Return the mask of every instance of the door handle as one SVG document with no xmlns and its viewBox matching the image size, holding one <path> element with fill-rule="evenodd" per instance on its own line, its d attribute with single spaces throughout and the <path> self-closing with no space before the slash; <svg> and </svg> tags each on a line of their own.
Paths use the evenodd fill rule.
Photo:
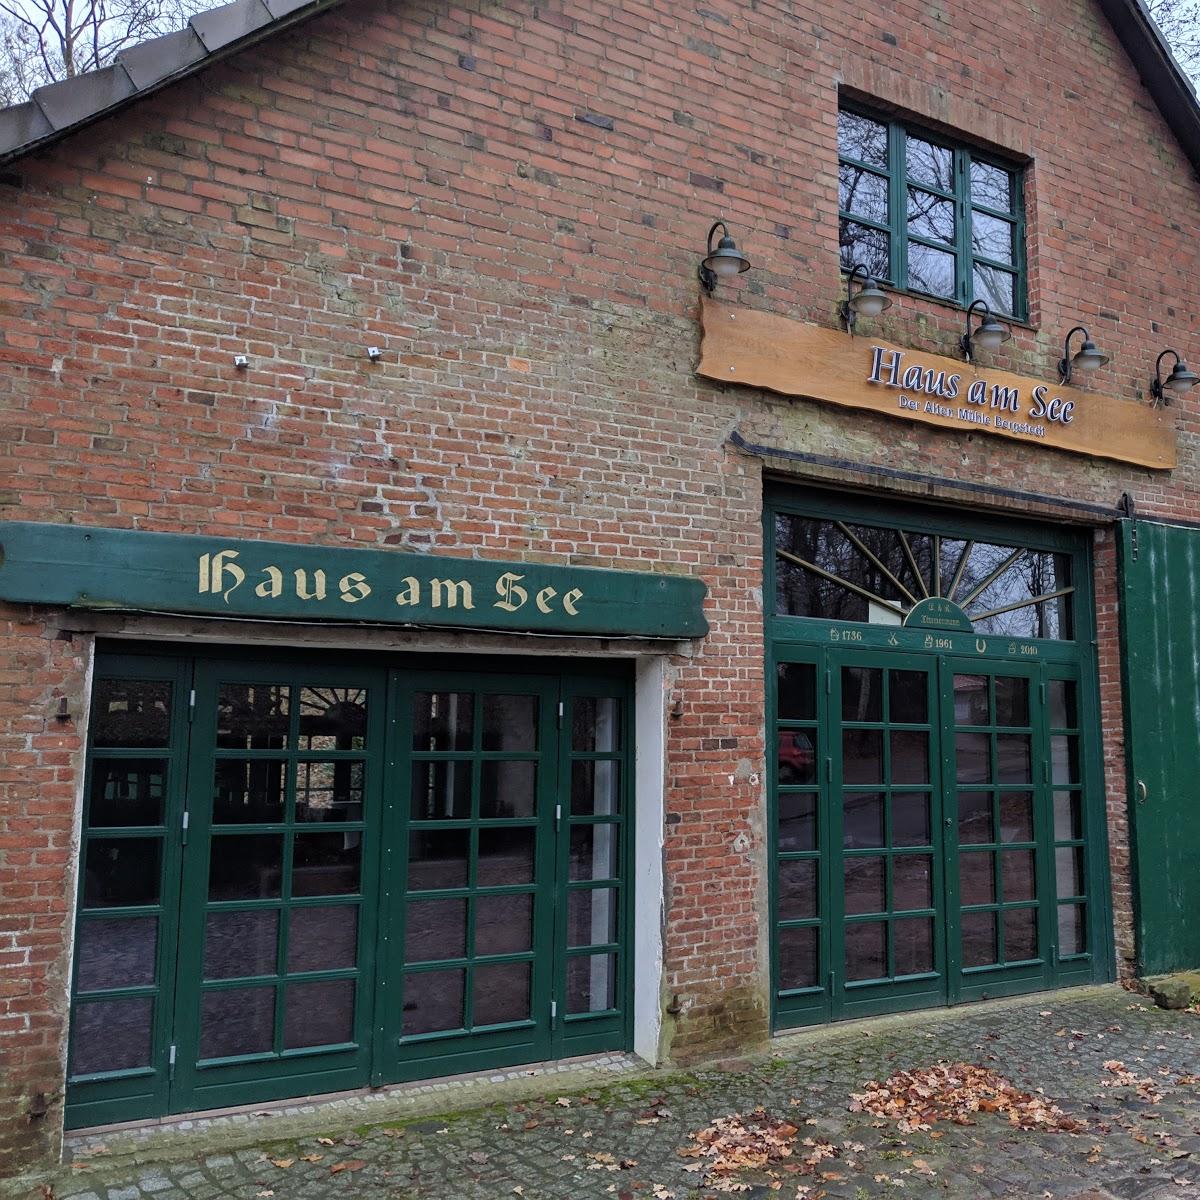
<svg viewBox="0 0 1200 1200">
<path fill-rule="evenodd" d="M 1139 804 L 1144 804 L 1147 798 L 1148 790 L 1144 781 L 1140 779 L 1136 781 L 1136 785 Z"/>
</svg>

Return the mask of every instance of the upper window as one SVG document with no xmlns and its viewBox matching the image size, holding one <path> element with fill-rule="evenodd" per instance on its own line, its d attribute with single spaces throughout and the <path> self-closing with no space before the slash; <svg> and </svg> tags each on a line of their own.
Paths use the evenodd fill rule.
<svg viewBox="0 0 1200 1200">
<path fill-rule="evenodd" d="M 977 152 L 894 121 L 880 121 L 851 110 L 839 110 L 839 237 L 842 270 L 862 262 L 876 279 L 965 305 L 983 298 L 994 312 L 1023 320 L 1027 313 L 1021 171 L 981 156 Z"/>
</svg>

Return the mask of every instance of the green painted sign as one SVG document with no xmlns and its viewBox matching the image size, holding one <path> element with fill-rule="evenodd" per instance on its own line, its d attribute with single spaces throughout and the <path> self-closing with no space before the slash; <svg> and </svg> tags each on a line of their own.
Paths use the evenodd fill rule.
<svg viewBox="0 0 1200 1200">
<path fill-rule="evenodd" d="M 943 630 L 969 633 L 973 631 L 973 624 L 962 608 L 951 600 L 939 597 L 930 597 L 919 602 L 913 607 L 904 619 L 904 625 L 910 628 Z"/>
<path fill-rule="evenodd" d="M 580 634 L 687 638 L 704 636 L 709 629 L 702 610 L 706 587 L 699 579 L 653 573 L 417 555 L 374 549 L 347 548 L 22 522 L 0 522 L 0 600 L 49 605 L 273 619 L 298 619 Z"/>
</svg>

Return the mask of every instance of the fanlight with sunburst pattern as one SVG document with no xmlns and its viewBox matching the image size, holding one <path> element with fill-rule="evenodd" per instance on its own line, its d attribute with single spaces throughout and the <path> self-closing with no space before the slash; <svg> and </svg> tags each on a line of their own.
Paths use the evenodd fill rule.
<svg viewBox="0 0 1200 1200">
<path fill-rule="evenodd" d="M 1010 637 L 1071 638 L 1071 600 L 1074 590 L 1069 577 L 1070 560 L 1066 554 L 920 532 L 779 514 L 775 515 L 776 607 L 777 614 L 900 625 L 918 604 L 930 598 L 948 599 L 962 609 L 976 631 Z"/>
</svg>

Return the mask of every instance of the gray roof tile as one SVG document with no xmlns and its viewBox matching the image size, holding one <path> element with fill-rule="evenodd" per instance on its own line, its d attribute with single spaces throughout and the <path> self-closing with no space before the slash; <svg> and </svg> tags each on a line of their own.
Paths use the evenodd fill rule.
<svg viewBox="0 0 1200 1200">
<path fill-rule="evenodd" d="M 204 45 L 194 31 L 190 27 L 141 43 L 122 51 L 117 60 L 126 70 L 138 90 L 142 90 L 198 62 L 205 57 L 207 52 Z"/>
<path fill-rule="evenodd" d="M 61 130 L 116 104 L 130 96 L 137 90 L 125 69 L 118 64 L 36 89 L 31 95 L 55 130 Z"/>
<path fill-rule="evenodd" d="M 0 109 L 0 157 L 30 142 L 36 141 L 53 133 L 53 128 L 38 105 L 31 101 Z"/>
<path fill-rule="evenodd" d="M 122 51 L 112 66 L 38 89 L 30 101 L 0 110 L 0 164 L 11 161 L 176 79 L 195 73 L 208 63 L 336 6 L 344 0 L 242 0 L 196 15 L 183 30 L 149 40 Z"/>
<path fill-rule="evenodd" d="M 234 2 L 193 16 L 189 23 L 210 54 L 226 45 L 240 40 L 271 23 L 274 18 L 262 0 L 234 0 Z"/>
</svg>

